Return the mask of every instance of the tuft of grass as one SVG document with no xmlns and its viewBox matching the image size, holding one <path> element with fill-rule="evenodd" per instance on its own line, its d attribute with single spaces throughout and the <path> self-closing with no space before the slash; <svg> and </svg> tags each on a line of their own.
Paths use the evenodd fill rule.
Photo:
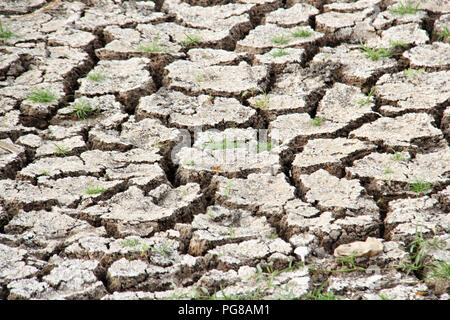
<svg viewBox="0 0 450 320">
<path fill-rule="evenodd" d="M 201 82 L 205 81 L 205 79 L 204 75 L 200 75 L 196 77 L 195 80 L 197 82 Z"/>
<path fill-rule="evenodd" d="M 39 89 L 35 89 L 25 98 L 34 102 L 45 103 L 53 102 L 57 100 L 57 95 L 52 92 L 48 89 L 43 90 Z"/>
<path fill-rule="evenodd" d="M 91 114 L 97 111 L 98 107 L 93 108 L 89 102 L 84 100 L 82 100 L 73 105 L 74 112 L 73 110 L 73 113 L 77 120 L 78 119 L 84 120 L 85 119 Z"/>
<path fill-rule="evenodd" d="M 58 144 L 53 143 L 55 147 L 55 154 L 59 156 L 63 156 L 63 157 L 67 156 L 69 152 L 69 148 L 64 146 L 56 145 Z"/>
<path fill-rule="evenodd" d="M 226 189 L 224 191 L 224 195 L 228 198 L 230 194 L 231 188 L 233 184 L 233 181 L 232 180 L 228 180 Z"/>
<path fill-rule="evenodd" d="M 389 168 L 387 168 L 383 170 L 383 174 L 389 174 L 393 173 L 393 170 Z"/>
<path fill-rule="evenodd" d="M 149 53 L 160 53 L 167 52 L 167 49 L 162 49 L 158 42 L 160 38 L 159 33 L 158 34 L 155 39 L 152 40 L 151 44 L 147 45 L 139 45 L 138 50 L 143 51 Z"/>
<path fill-rule="evenodd" d="M 238 141 L 230 141 L 225 138 L 221 141 L 215 141 L 211 140 L 208 142 L 204 143 L 204 146 L 211 149 L 212 150 L 222 150 L 229 149 L 240 148 L 241 147 L 241 143 Z"/>
<path fill-rule="evenodd" d="M 327 283 L 327 281 L 325 281 L 319 288 L 315 288 L 312 292 L 308 293 L 305 295 L 305 299 L 310 300 L 338 300 L 338 297 L 334 295 L 332 291 L 324 292 L 323 291 L 323 290 Z"/>
<path fill-rule="evenodd" d="M 311 125 L 316 126 L 320 126 L 326 121 L 322 118 L 320 117 L 316 117 L 311 120 Z"/>
<path fill-rule="evenodd" d="M 122 241 L 121 244 L 123 247 L 134 247 L 139 244 L 139 240 L 137 239 L 129 239 Z"/>
<path fill-rule="evenodd" d="M 392 55 L 392 48 L 387 48 L 389 49 L 383 48 L 371 48 L 362 42 L 361 41 L 361 46 L 362 48 L 360 50 L 365 53 L 366 57 L 367 57 L 374 61 L 378 61 L 381 58 L 391 57 Z"/>
<path fill-rule="evenodd" d="M 393 48 L 399 47 L 403 48 L 408 47 L 408 44 L 407 44 L 403 41 L 400 40 L 392 41 L 393 40 L 389 41 L 389 43 L 392 49 Z"/>
<path fill-rule="evenodd" d="M 49 171 L 45 170 L 41 172 L 41 175 L 48 176 L 49 175 Z"/>
<path fill-rule="evenodd" d="M 105 192 L 108 189 L 101 187 L 93 187 L 91 188 L 87 188 L 85 191 L 85 193 L 89 195 L 98 194 Z"/>
<path fill-rule="evenodd" d="M 193 35 L 190 35 L 186 33 L 183 34 L 187 37 L 186 38 L 182 43 L 181 41 L 181 45 L 185 47 L 192 46 L 199 46 L 199 42 L 201 41 L 201 38 L 197 36 Z"/>
<path fill-rule="evenodd" d="M 367 96 L 367 97 L 358 101 L 359 106 L 362 107 L 368 104 L 372 101 L 372 98 L 374 93 L 375 87 L 372 87 Z"/>
<path fill-rule="evenodd" d="M 395 161 L 405 161 L 406 159 L 403 154 L 402 152 L 394 152 L 394 153 L 391 159 Z"/>
<path fill-rule="evenodd" d="M 431 183 L 418 179 L 414 182 L 409 184 L 408 189 L 418 194 L 424 193 L 425 194 L 429 193 L 431 191 L 432 187 Z"/>
<path fill-rule="evenodd" d="M 441 261 L 433 261 L 432 266 L 428 266 L 428 268 L 432 271 L 428 274 L 427 279 L 440 278 L 446 280 L 450 279 L 450 263 Z"/>
<path fill-rule="evenodd" d="M 423 233 L 419 229 L 416 225 L 415 235 L 413 240 L 408 246 L 409 248 L 410 262 L 395 267 L 403 271 L 408 275 L 412 272 L 418 272 L 422 270 L 426 267 L 425 262 L 425 257 L 427 252 L 430 247 L 440 248 L 441 249 L 445 248 L 445 243 L 441 241 L 441 243 L 436 237 L 431 240 L 426 240 L 423 235 Z"/>
<path fill-rule="evenodd" d="M 271 53 L 272 57 L 276 58 L 284 56 L 286 56 L 290 55 L 285 49 L 281 48 Z"/>
<path fill-rule="evenodd" d="M 447 26 L 444 26 L 442 31 L 436 33 L 438 37 L 438 40 L 443 40 L 449 37 L 450 37 L 450 32 Z"/>
<path fill-rule="evenodd" d="M 296 30 L 291 33 L 292 36 L 296 38 L 306 38 L 312 35 L 312 32 L 308 30 L 304 29 L 297 28 Z"/>
<path fill-rule="evenodd" d="M 256 107 L 264 109 L 268 107 L 269 105 L 269 97 L 267 93 L 265 91 L 263 94 L 263 98 L 258 100 L 255 99 L 255 103 Z"/>
<path fill-rule="evenodd" d="M 17 35 L 12 32 L 5 26 L 0 22 L 0 39 L 11 39 L 9 38 L 17 37 Z"/>
<path fill-rule="evenodd" d="M 100 82 L 104 80 L 105 78 L 105 77 L 102 71 L 98 71 L 96 72 L 92 71 L 87 74 L 87 78 L 92 81 L 96 82 Z"/>
<path fill-rule="evenodd" d="M 271 38 L 271 41 L 276 44 L 281 45 L 287 44 L 291 41 L 290 40 L 286 35 L 282 34 L 283 35 L 276 36 Z"/>
<path fill-rule="evenodd" d="M 266 151 L 270 151 L 272 148 L 272 142 L 268 141 L 270 142 L 259 142 L 257 146 L 257 151 L 258 153 Z"/>
<path fill-rule="evenodd" d="M 188 166 L 195 166 L 195 161 L 193 160 L 189 160 L 191 161 L 185 161 L 184 164 Z"/>
<path fill-rule="evenodd" d="M 413 14 L 418 13 L 416 12 L 420 10 L 418 8 L 420 4 L 420 1 L 416 3 L 410 2 L 405 2 L 407 3 L 400 2 L 398 7 L 389 9 L 389 13 L 390 12 L 394 14 L 401 15 L 409 14 Z"/>
<path fill-rule="evenodd" d="M 420 74 L 425 72 L 426 71 L 422 68 L 421 68 L 417 70 L 410 68 L 403 70 L 404 75 L 408 77 L 409 78 L 417 78 L 419 75 Z"/>
</svg>

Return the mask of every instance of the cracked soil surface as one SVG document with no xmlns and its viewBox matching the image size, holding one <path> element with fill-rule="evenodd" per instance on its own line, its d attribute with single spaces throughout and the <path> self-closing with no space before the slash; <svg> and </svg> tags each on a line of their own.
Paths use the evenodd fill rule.
<svg viewBox="0 0 450 320">
<path fill-rule="evenodd" d="M 21 0 L 2 0 L 0 10 L 0 299 L 325 299 L 366 299 L 448 300 L 450 292 L 449 268 L 450 256 L 450 1 L 424 0 L 416 3 L 391 0 L 185 0 Z M 353 243 L 362 244 L 376 241 L 376 251 L 341 253 Z"/>
</svg>

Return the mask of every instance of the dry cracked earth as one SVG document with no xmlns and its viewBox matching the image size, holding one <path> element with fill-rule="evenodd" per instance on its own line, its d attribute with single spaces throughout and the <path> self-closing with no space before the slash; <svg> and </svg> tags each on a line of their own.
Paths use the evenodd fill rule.
<svg viewBox="0 0 450 320">
<path fill-rule="evenodd" d="M 418 299 L 449 300 L 450 212 L 450 2 L 442 0 L 423 0 L 417 3 L 385 0 L 336 1 L 318 0 L 165 0 L 153 1 L 114 0 L 2 0 L 0 10 L 0 299 Z M 383 247 L 375 253 L 335 257 L 334 252 L 339 246 L 374 237 Z"/>
</svg>

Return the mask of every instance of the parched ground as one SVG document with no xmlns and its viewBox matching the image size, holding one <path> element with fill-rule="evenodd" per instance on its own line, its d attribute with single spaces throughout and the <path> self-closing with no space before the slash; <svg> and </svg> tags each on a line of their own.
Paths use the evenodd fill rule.
<svg viewBox="0 0 450 320">
<path fill-rule="evenodd" d="M 171 0 L 145 1 L 123 0 L 2 0 L 0 10 L 0 299 L 405 299 L 448 300 L 450 292 L 450 104 L 450 1 L 436 0 L 413 2 L 389 0 L 330 1 L 326 0 Z"/>
</svg>

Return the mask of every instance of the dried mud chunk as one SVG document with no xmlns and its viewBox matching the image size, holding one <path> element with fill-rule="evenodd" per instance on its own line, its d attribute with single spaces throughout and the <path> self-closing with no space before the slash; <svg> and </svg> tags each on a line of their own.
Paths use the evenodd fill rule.
<svg viewBox="0 0 450 320">
<path fill-rule="evenodd" d="M 0 285 L 5 286 L 12 281 L 32 277 L 38 274 L 39 270 L 35 267 L 27 263 L 28 253 L 27 255 L 27 250 L 7 246 L 0 243 Z"/>
<path fill-rule="evenodd" d="M 90 97 L 98 95 L 114 94 L 128 109 L 132 109 L 134 105 L 138 102 L 139 96 L 150 94 L 156 91 L 152 77 L 149 71 L 150 60 L 146 58 L 132 58 L 127 60 L 113 61 L 109 61 L 101 60 L 91 72 L 94 74 L 104 75 L 102 80 L 100 76 L 99 82 L 91 80 L 87 77 L 79 80 L 80 86 L 76 93 L 77 97 L 84 95 Z"/>
<path fill-rule="evenodd" d="M 56 180 L 50 179 L 46 176 L 42 176 L 38 178 L 37 182 L 39 186 L 47 188 L 48 192 L 58 199 L 58 202 L 62 205 L 70 207 L 76 207 L 80 202 L 80 201 L 88 199 L 92 201 L 102 200 L 108 198 L 120 190 L 124 188 L 124 184 L 122 180 L 114 181 L 108 181 L 104 179 L 90 176 L 72 177 L 60 178 Z"/>
<path fill-rule="evenodd" d="M 395 9 L 399 8 L 401 4 L 396 4 L 390 6 L 387 10 L 379 13 L 375 18 L 371 24 L 378 30 L 384 30 L 390 27 L 398 25 L 412 23 L 421 24 L 424 19 L 428 18 L 428 14 L 424 11 L 420 10 L 414 13 L 398 14 L 395 12 L 391 12 L 391 10 L 395 11 Z"/>
<path fill-rule="evenodd" d="M 450 77 L 450 71 L 441 71 L 437 72 L 417 72 L 412 78 L 403 72 L 383 75 L 377 82 L 375 88 L 375 95 L 384 103 L 392 105 L 392 107 L 386 108 L 381 107 L 380 112 L 384 115 L 390 116 L 400 114 L 407 112 L 420 112 L 435 113 L 450 99 L 450 82 L 446 80 Z"/>
<path fill-rule="evenodd" d="M 64 176 L 73 176 L 88 175 L 88 168 L 86 168 L 81 159 L 75 156 L 68 156 L 66 157 L 62 157 L 42 158 L 33 162 L 18 172 L 17 177 L 20 179 L 33 181 L 40 176 L 47 176 L 54 179 Z"/>
<path fill-rule="evenodd" d="M 432 125 L 434 119 L 429 115 L 425 113 L 410 113 L 393 118 L 386 117 L 380 118 L 371 123 L 366 123 L 354 131 L 350 132 L 349 137 L 367 140 L 377 144 L 387 149 L 415 151 L 419 149 L 434 147 L 442 143 L 443 136 L 441 131 Z"/>
<path fill-rule="evenodd" d="M 187 96 L 182 93 L 161 88 L 158 92 L 150 96 L 142 97 L 136 109 L 135 117 L 139 121 L 145 118 L 158 118 L 166 124 L 193 131 L 196 127 L 200 127 L 204 130 L 211 128 L 225 129 L 226 127 L 241 126 L 250 126 L 255 120 L 256 116 L 256 112 L 250 108 L 242 105 L 238 100 L 230 98 L 212 97 L 204 95 L 196 97 Z"/>
<path fill-rule="evenodd" d="M 245 179 L 228 179 L 216 176 L 212 179 L 212 184 L 217 184 L 217 191 L 215 194 L 216 203 L 221 205 L 230 209 L 242 209 L 254 212 L 260 215 L 265 215 L 269 220 L 277 219 L 282 215 L 283 209 L 283 205 L 289 200 L 294 199 L 294 192 L 295 188 L 288 183 L 284 174 L 281 173 L 275 176 L 264 174 L 251 174 Z"/>
<path fill-rule="evenodd" d="M 386 72 L 391 72 L 396 69 L 397 63 L 394 59 L 388 58 L 381 58 L 375 61 L 366 56 L 364 52 L 361 51 L 360 46 L 354 46 L 343 44 L 335 48 L 325 47 L 321 48 L 319 53 L 313 58 L 313 64 L 317 63 L 321 63 L 325 61 L 330 61 L 334 63 L 340 63 L 342 66 L 339 71 L 343 81 L 348 84 L 356 86 L 362 86 L 374 79 L 378 76 Z"/>
<path fill-rule="evenodd" d="M 135 29 L 112 26 L 105 28 L 104 33 L 105 39 L 108 43 L 102 48 L 96 49 L 95 53 L 98 58 L 105 60 L 128 59 L 132 57 L 145 57 L 150 59 L 155 70 L 158 70 L 174 60 L 185 56 L 184 52 L 180 52 L 182 46 L 172 41 L 169 35 L 164 32 L 163 33 L 158 29 L 157 25 L 138 25 Z"/>
<path fill-rule="evenodd" d="M 367 194 L 365 190 L 360 184 L 358 180 L 349 180 L 344 178 L 340 179 L 333 176 L 323 169 L 320 169 L 309 175 L 300 175 L 296 181 L 297 187 L 301 192 L 305 194 L 305 199 L 310 203 L 317 203 L 317 207 L 322 210 L 330 210 L 334 212 L 336 216 L 352 216 L 363 215 L 377 216 L 378 212 L 378 208 L 374 200 Z"/>
<path fill-rule="evenodd" d="M 203 185 L 207 185 L 212 176 L 218 174 L 226 176 L 230 178 L 237 177 L 244 177 L 251 173 L 265 173 L 269 172 L 273 174 L 280 172 L 281 168 L 277 148 L 272 148 L 274 144 L 270 141 L 257 141 L 257 131 L 253 129 L 250 128 L 246 129 L 227 129 L 222 132 L 204 132 L 197 135 L 197 139 L 192 147 L 182 148 L 175 156 L 175 160 L 179 165 L 176 175 L 177 181 L 186 182 L 197 182 Z"/>
<path fill-rule="evenodd" d="M 227 244 L 214 248 L 216 249 L 209 250 L 205 257 L 207 263 L 217 265 L 217 269 L 222 270 L 238 269 L 242 266 L 254 266 L 262 260 L 266 259 L 273 253 L 278 252 L 289 255 L 292 250 L 291 245 L 280 239 L 276 239 L 274 240 L 250 240 L 242 242 L 238 244 Z"/>
<path fill-rule="evenodd" d="M 328 33 L 333 33 L 343 28 L 349 28 L 354 27 L 356 23 L 361 21 L 370 15 L 374 13 L 374 9 L 371 7 L 362 11 L 350 12 L 339 12 L 331 11 L 325 12 L 315 16 L 316 25 L 316 29 L 321 32 Z"/>
<path fill-rule="evenodd" d="M 392 200 L 389 204 L 389 209 L 384 222 L 388 239 L 394 241 L 412 241 L 418 232 L 428 237 L 434 234 L 445 234 L 449 232 L 450 219 L 448 214 L 441 210 L 438 201 L 425 196 L 420 198 Z"/>
<path fill-rule="evenodd" d="M 374 144 L 354 139 L 340 138 L 333 139 L 317 139 L 309 140 L 303 149 L 301 153 L 297 154 L 292 165 L 292 176 L 297 180 L 301 174 L 310 173 L 319 169 L 324 169 L 336 176 L 342 176 L 343 172 L 344 166 L 348 165 L 358 158 L 362 157 L 367 154 L 376 150 L 376 146 Z"/>
<path fill-rule="evenodd" d="M 0 13 L 3 14 L 9 15 L 16 14 L 25 14 L 35 10 L 45 5 L 46 4 L 46 0 L 25 0 L 19 3 L 18 3 L 14 1 L 6 1 L 1 4 L 0 5 Z"/>
<path fill-rule="evenodd" d="M 421 45 L 413 48 L 403 53 L 403 57 L 409 60 L 410 67 L 416 69 L 423 68 L 429 71 L 433 71 L 446 70 L 450 69 L 450 58 L 448 54 L 450 50 L 450 44 L 439 42 L 435 42 L 428 45 Z"/>
<path fill-rule="evenodd" d="M 308 96 L 301 93 L 297 94 L 281 94 L 281 89 L 277 91 L 280 93 L 271 93 L 260 95 L 255 96 L 248 99 L 248 103 L 254 108 L 259 109 L 259 113 L 264 116 L 264 118 L 271 121 L 276 119 L 278 115 L 288 114 L 293 113 L 303 113 L 312 111 L 313 107 Z"/>
<path fill-rule="evenodd" d="M 319 10 L 312 6 L 308 4 L 304 3 L 297 3 L 287 9 L 281 8 L 275 11 L 271 12 L 267 14 L 262 22 L 265 23 L 276 24 L 281 27 L 291 27 L 303 25 L 309 25 L 309 21 L 316 15 L 319 14 Z"/>
<path fill-rule="evenodd" d="M 48 192 L 47 188 L 38 187 L 26 182 L 10 180 L 0 180 L 0 189 L 2 192 L 0 195 L 0 200 L 7 211 L 13 214 L 17 213 L 21 209 L 28 211 L 32 210 L 49 209 L 59 201 Z"/>
<path fill-rule="evenodd" d="M 376 105 L 370 101 L 370 97 L 366 97 L 359 88 L 340 83 L 335 83 L 332 88 L 327 90 L 324 96 L 320 102 L 317 110 L 316 117 L 319 117 L 323 119 L 345 124 L 347 128 L 353 127 L 374 117 L 376 115 L 372 112 L 372 108 Z"/>
<path fill-rule="evenodd" d="M 128 186 L 132 185 L 136 185 L 144 190 L 150 190 L 164 183 L 168 183 L 167 177 L 164 172 L 158 164 L 130 164 L 126 166 L 119 168 L 106 169 L 105 177 L 108 179 L 115 180 L 121 179 L 126 181 Z"/>
<path fill-rule="evenodd" d="M 246 55 L 242 53 L 238 53 L 219 49 L 219 50 L 212 49 L 206 48 L 196 48 L 190 49 L 187 53 L 188 59 L 193 62 L 206 66 L 219 65 L 235 65 L 240 63 Z"/>
<path fill-rule="evenodd" d="M 25 148 L 19 145 L 15 144 L 9 139 L 0 139 L 0 179 L 6 179 L 4 178 L 15 179 L 15 174 L 25 163 Z"/>
<path fill-rule="evenodd" d="M 270 122 L 269 127 L 269 134 L 272 140 L 281 145 L 299 146 L 306 143 L 308 140 L 316 138 L 330 138 L 336 136 L 345 128 L 345 124 L 326 120 L 319 118 L 315 120 L 310 117 L 307 113 L 283 115 L 277 117 L 276 120 Z"/>
<path fill-rule="evenodd" d="M 115 130 L 104 130 L 97 128 L 89 130 L 89 134 L 88 138 L 90 143 L 94 149 L 98 149 L 104 151 L 113 151 L 115 150 L 123 152 L 128 150 L 132 148 L 132 145 L 120 137 L 119 131 Z"/>
<path fill-rule="evenodd" d="M 232 270 L 229 270 L 226 272 L 219 270 L 214 269 L 207 272 L 198 280 L 197 285 L 201 288 L 206 288 L 212 290 L 218 291 L 227 286 L 230 286 L 240 282 L 241 279 L 236 271 Z"/>
<path fill-rule="evenodd" d="M 106 295 L 101 298 L 101 300 L 154 300 L 155 298 L 155 294 L 150 292 L 139 291 L 117 292 L 117 291 L 110 294 Z"/>
<path fill-rule="evenodd" d="M 47 43 L 50 46 L 67 46 L 73 48 L 78 48 L 87 51 L 93 48 L 94 44 L 97 39 L 94 35 L 88 32 L 83 31 L 69 28 L 57 31 L 52 33 L 48 36 Z"/>
<path fill-rule="evenodd" d="M 385 293 L 385 288 L 389 288 L 395 286 L 399 286 L 406 287 L 408 291 L 416 292 L 419 290 L 423 290 L 427 287 L 424 285 L 416 285 L 417 281 L 415 277 L 411 276 L 405 276 L 395 271 L 388 271 L 381 274 L 365 275 L 350 273 L 343 273 L 338 276 L 334 275 L 329 278 L 329 285 L 328 289 L 334 293 L 339 294 L 344 294 L 355 299 L 360 292 L 379 292 L 382 288 Z"/>
<path fill-rule="evenodd" d="M 160 149 L 161 153 L 167 156 L 174 146 L 178 144 L 182 140 L 183 136 L 181 132 L 178 129 L 165 127 L 159 120 L 146 118 L 139 121 L 134 120 L 136 119 L 132 115 L 122 126 L 120 137 L 124 142 L 145 150 L 154 149 Z"/>
<path fill-rule="evenodd" d="M 216 30 L 192 28 L 179 25 L 175 23 L 161 23 L 154 25 L 138 26 L 146 37 L 154 37 L 155 32 L 168 36 L 170 40 L 170 45 L 173 49 L 182 47 L 187 48 L 201 47 L 206 48 L 232 50 L 236 41 L 232 29 L 222 29 Z M 236 17 L 238 21 L 234 21 L 239 24 L 241 19 Z"/>
<path fill-rule="evenodd" d="M 41 259 L 44 259 L 64 246 L 76 241 L 80 238 L 86 236 L 103 236 L 106 234 L 103 228 L 95 228 L 89 225 L 87 222 L 72 218 L 58 211 L 34 211 L 28 212 L 20 211 L 4 228 L 5 234 L 11 234 L 15 236 L 15 243 L 18 245 L 25 245 L 31 254 Z"/>
<path fill-rule="evenodd" d="M 189 246 L 189 254 L 196 256 L 202 255 L 208 250 L 216 246 L 228 243 L 235 243 L 258 238 L 266 238 L 274 232 L 273 228 L 268 224 L 265 217 L 253 217 L 249 211 L 241 210 L 232 210 L 219 206 L 207 207 L 207 213 L 195 215 L 192 225 L 194 231 Z"/>
<path fill-rule="evenodd" d="M 377 255 L 383 251 L 383 245 L 380 240 L 375 238 L 369 237 L 364 242 L 360 241 L 356 241 L 351 243 L 341 245 L 337 247 L 334 251 L 334 257 L 343 257 L 352 256 L 359 257 L 364 256 L 371 257 Z"/>
<path fill-rule="evenodd" d="M 128 118 L 128 114 L 124 112 L 126 108 L 119 102 L 115 100 L 114 95 L 103 95 L 90 98 L 88 97 L 81 97 L 76 99 L 66 107 L 58 109 L 56 115 L 51 119 L 50 123 L 54 125 L 59 125 L 68 127 L 67 131 L 75 126 L 79 126 L 86 130 L 95 126 L 99 128 L 110 129 L 119 129 L 119 126 Z"/>
<path fill-rule="evenodd" d="M 445 1 L 439 0 L 423 0 L 425 1 L 420 1 L 418 8 L 418 9 L 425 10 L 429 11 L 433 13 L 440 13 L 438 14 L 448 13 L 450 10 L 450 4 Z"/>
<path fill-rule="evenodd" d="M 109 233 L 118 236 L 126 236 L 130 235 L 145 236 L 149 235 L 163 227 L 168 225 L 172 225 L 176 222 L 181 222 L 189 216 L 196 210 L 201 210 L 202 202 L 202 197 L 198 184 L 188 184 L 172 190 L 168 185 L 162 185 L 150 192 L 149 196 L 145 196 L 143 191 L 133 186 L 126 191 L 116 195 L 106 202 L 102 202 L 96 206 L 92 207 L 79 214 L 85 214 L 92 217 L 90 219 L 97 220 L 99 216 Z"/>
<path fill-rule="evenodd" d="M 304 61 L 305 53 L 304 49 L 287 48 L 285 49 L 273 49 L 266 53 L 262 55 L 256 55 L 254 61 L 254 65 L 264 65 L 268 66 L 269 70 L 275 73 L 287 72 L 291 69 L 294 70 L 299 67 Z"/>
<path fill-rule="evenodd" d="M 417 154 L 415 159 L 412 160 L 407 152 L 400 152 L 395 154 L 381 153 L 372 153 L 360 160 L 354 161 L 353 166 L 345 169 L 347 177 L 361 179 L 368 190 L 375 192 L 381 195 L 392 195 L 405 194 L 414 195 L 432 192 L 433 188 L 438 187 L 448 182 L 449 178 L 450 162 L 450 152 L 448 148 L 443 148 L 435 152 L 424 154 Z"/>
<path fill-rule="evenodd" d="M 383 1 L 380 0 L 359 0 L 350 2 L 344 1 L 340 2 L 326 1 L 330 3 L 324 5 L 323 10 L 324 8 L 324 12 L 332 11 L 341 12 L 351 12 L 363 10 L 370 7 L 377 6 Z"/>
<path fill-rule="evenodd" d="M 0 79 L 3 80 L 10 76 L 16 77 L 23 73 L 26 69 L 23 64 L 23 62 L 19 54 L 15 53 L 10 53 L 12 54 L 3 54 L 2 60 L 0 63 Z"/>
<path fill-rule="evenodd" d="M 38 158 L 60 154 L 61 151 L 66 155 L 75 155 L 80 153 L 86 150 L 87 148 L 86 144 L 82 136 L 75 136 L 69 138 L 58 141 L 47 141 L 43 142 L 41 146 L 36 149 L 35 157 Z"/>
<path fill-rule="evenodd" d="M 424 44 L 430 40 L 425 30 L 421 29 L 420 25 L 416 23 L 407 23 L 394 26 L 382 32 L 380 37 L 376 37 L 368 39 L 367 44 L 370 47 L 375 47 L 390 48 L 392 45 L 392 43 L 400 42 L 407 45 L 419 45 Z"/>
<path fill-rule="evenodd" d="M 263 54 L 269 51 L 273 48 L 304 48 L 309 51 L 314 46 L 323 38 L 323 34 L 314 30 L 310 26 L 300 27 L 304 31 L 309 35 L 305 37 L 301 36 L 296 36 L 299 30 L 296 28 L 283 28 L 273 24 L 266 24 L 258 26 L 250 31 L 250 32 L 244 39 L 237 42 L 236 47 L 236 51 L 241 52 L 247 52 L 252 55 L 257 54 Z"/>
<path fill-rule="evenodd" d="M 118 25 L 122 27 L 132 25 L 145 23 L 160 22 L 166 20 L 166 14 L 159 12 L 155 12 L 155 3 L 150 1 L 143 1 L 129 2 L 127 1 L 120 4 L 110 3 L 98 3 L 99 5 L 88 8 L 85 10 L 83 16 L 75 22 L 75 26 L 83 30 L 100 34 L 105 27 L 112 25 Z"/>
<path fill-rule="evenodd" d="M 47 275 L 42 278 L 43 282 L 47 283 L 52 288 L 47 292 L 40 298 L 49 299 L 82 300 L 95 299 L 99 299 L 107 293 L 107 292 L 102 282 L 98 280 L 97 276 L 100 272 L 100 266 L 98 262 L 94 260 L 86 261 L 76 259 L 72 260 L 66 259 L 56 258 L 54 262 L 51 260 L 50 261 L 56 264 L 55 268 Z"/>
<path fill-rule="evenodd" d="M 174 15 L 177 23 L 191 28 L 206 29 L 218 31 L 226 30 L 232 34 L 235 39 L 241 38 L 243 34 L 247 33 L 252 27 L 250 20 L 249 12 L 252 6 L 235 3 L 228 4 L 223 6 L 209 6 L 205 7 L 195 6 L 191 6 L 180 1 L 166 1 L 163 5 L 163 11 L 167 11 L 172 15 Z"/>
<path fill-rule="evenodd" d="M 268 73 L 266 67 L 262 66 L 258 66 L 252 67 L 243 61 L 237 66 L 216 66 L 204 67 L 196 63 L 180 60 L 172 63 L 165 68 L 166 72 L 163 82 L 168 88 L 188 92 L 194 94 L 205 94 L 240 97 L 245 90 L 256 90 L 256 92 L 261 92 L 266 89 L 266 85 L 268 80 Z"/>
</svg>

